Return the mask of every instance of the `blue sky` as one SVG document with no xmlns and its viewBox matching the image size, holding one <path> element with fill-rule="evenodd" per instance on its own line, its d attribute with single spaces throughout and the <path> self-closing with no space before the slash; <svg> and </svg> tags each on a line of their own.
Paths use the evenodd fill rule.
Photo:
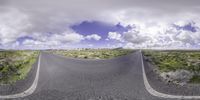
<svg viewBox="0 0 200 100">
<path fill-rule="evenodd" d="M 79 24 L 73 25 L 69 28 L 72 28 L 72 30 L 80 34 L 85 35 L 96 34 L 100 36 L 101 38 L 101 39 L 97 41 L 98 40 L 93 39 L 89 40 L 86 40 L 85 42 L 93 44 L 93 47 L 97 47 L 95 48 L 102 47 L 107 47 L 107 45 L 114 45 L 116 44 L 114 43 L 118 41 L 110 41 L 108 39 L 108 33 L 111 32 L 118 32 L 116 33 L 121 34 L 128 31 L 131 27 L 129 26 L 124 26 L 120 25 L 120 23 L 115 24 L 117 25 L 106 23 L 95 21 L 90 22 L 86 21 L 84 21 Z"/>
<path fill-rule="evenodd" d="M 128 48 L 141 48 L 176 49 L 200 49 L 200 2 L 197 0 L 168 0 L 164 1 L 158 0 L 136 0 L 125 0 L 121 1 L 109 0 L 42 0 L 35 1 L 27 0 L 18 0 L 17 2 L 12 0 L 0 0 L 0 49 L 61 49 L 84 48 L 115 48 L 119 47 Z"/>
</svg>

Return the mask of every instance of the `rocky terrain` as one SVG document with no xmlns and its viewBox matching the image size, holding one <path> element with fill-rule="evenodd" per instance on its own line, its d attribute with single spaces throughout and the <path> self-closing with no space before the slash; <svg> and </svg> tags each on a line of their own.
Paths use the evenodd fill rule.
<svg viewBox="0 0 200 100">
<path fill-rule="evenodd" d="M 181 85 L 188 84 L 200 83 L 200 52 L 198 51 L 159 51 L 145 50 L 144 53 L 146 60 L 155 66 L 154 71 L 162 77 L 164 81 L 169 82 L 173 82 L 173 83 Z"/>
</svg>

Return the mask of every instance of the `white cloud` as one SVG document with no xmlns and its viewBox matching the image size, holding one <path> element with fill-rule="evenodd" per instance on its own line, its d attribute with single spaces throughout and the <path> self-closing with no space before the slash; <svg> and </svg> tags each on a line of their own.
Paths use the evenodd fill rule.
<svg viewBox="0 0 200 100">
<path fill-rule="evenodd" d="M 186 48 L 194 46 L 195 47 L 200 47 L 199 43 L 200 37 L 200 26 L 199 21 L 200 23 L 199 14 L 195 12 L 194 14 L 195 10 L 190 12 L 186 11 L 181 11 L 176 13 L 172 12 L 165 14 L 162 12 L 158 11 L 154 11 L 155 9 L 151 12 L 147 9 L 125 9 L 127 10 L 123 10 L 114 13 L 113 18 L 114 19 L 118 20 L 119 22 L 125 26 L 127 25 L 131 25 L 132 29 L 122 34 L 123 39 L 127 44 L 124 46 L 126 47 L 145 48 L 153 48 L 157 47 L 170 48 L 175 48 L 184 47 Z M 196 24 L 191 26 L 196 28 L 197 32 L 191 32 L 187 30 L 178 30 L 172 25 L 177 25 L 182 27 L 188 24 L 189 23 L 194 23 Z M 170 17 L 168 16 L 171 15 Z"/>
<path fill-rule="evenodd" d="M 7 10 L 5 11 L 0 12 L 0 44 L 4 44 L 3 45 L 7 43 L 13 42 L 18 38 L 22 36 L 23 36 L 27 35 L 26 30 L 31 27 L 31 23 L 30 23 L 27 15 L 23 13 L 18 10 L 11 8 L 4 8 Z"/>
<path fill-rule="evenodd" d="M 125 46 L 125 47 L 130 48 L 180 48 L 184 47 L 186 48 L 190 48 L 194 46 L 199 47 L 200 45 L 198 44 L 200 41 L 200 32 L 199 28 L 195 29 L 198 31 L 194 32 L 190 31 L 191 30 L 178 29 L 172 25 L 173 23 L 170 26 L 169 24 L 161 26 L 153 25 L 145 28 L 145 27 L 143 28 L 139 26 L 135 25 L 135 28 L 134 28 L 128 32 L 125 32 L 123 35 L 124 39 L 127 43 Z M 181 24 L 184 25 L 179 27 L 182 27 L 186 24 Z"/>
<path fill-rule="evenodd" d="M 196 27 L 200 28 L 200 18 L 199 20 L 200 13 L 197 13 L 200 11 L 199 2 L 198 0 L 180 0 L 175 1 L 173 0 L 160 0 L 162 1 L 154 0 L 127 0 L 123 1 L 107 0 L 93 0 L 89 2 L 86 0 L 72 0 L 68 1 L 64 0 L 55 1 L 43 0 L 34 1 L 26 0 L 20 0 L 16 2 L 11 0 L 0 0 L 0 45 L 5 45 L 9 46 L 9 44 L 16 43 L 18 38 L 25 36 L 33 37 L 35 39 L 28 41 L 27 39 L 27 44 L 34 44 L 36 48 L 38 46 L 36 44 L 47 45 L 63 45 L 63 43 L 69 44 L 70 43 L 78 43 L 83 40 L 87 39 L 88 40 L 92 39 L 96 40 L 100 40 L 103 36 L 93 34 L 93 35 L 84 36 L 80 34 L 70 30 L 69 26 L 77 24 L 83 21 L 99 21 L 106 22 L 110 24 L 114 24 L 119 23 L 125 26 L 130 25 L 134 28 L 123 34 L 115 33 L 108 33 L 108 39 L 113 40 L 117 40 L 122 42 L 126 42 L 128 47 L 132 46 L 135 47 L 176 47 L 185 46 L 200 45 L 200 33 L 199 28 L 196 33 L 183 30 L 177 30 L 171 25 L 174 24 L 183 26 L 190 22 L 194 22 Z M 51 32 L 53 34 L 47 34 L 47 32 Z M 103 5 L 98 5 L 101 3 Z"/>
<path fill-rule="evenodd" d="M 30 47 L 33 46 L 31 47 L 36 47 L 36 46 L 40 48 L 59 48 L 69 46 L 75 45 L 79 43 L 84 40 L 89 39 L 89 40 L 93 39 L 95 40 L 99 40 L 102 38 L 99 35 L 95 34 L 93 34 L 85 36 L 82 35 L 71 31 L 67 31 L 59 34 L 51 34 L 45 33 L 47 34 L 41 33 L 33 33 L 32 36 L 33 39 L 28 39 L 24 40 L 22 44 L 23 44 L 24 48 Z M 87 45 L 90 47 L 94 44 L 89 44 L 91 45 Z"/>
<path fill-rule="evenodd" d="M 91 40 L 92 39 L 96 40 L 100 40 L 101 38 L 102 37 L 97 34 L 93 34 L 85 36 L 85 39 Z"/>
<path fill-rule="evenodd" d="M 36 45 L 40 45 L 44 44 L 49 45 L 61 45 L 63 43 L 78 43 L 83 40 L 84 40 L 84 36 L 80 34 L 72 32 L 73 33 L 67 32 L 63 32 L 65 33 L 57 34 L 49 34 L 49 35 L 42 33 L 34 33 L 32 36 L 33 39 L 34 37 L 34 40 L 31 40 L 27 39 L 27 41 L 23 41 L 27 44 L 27 43 L 29 44 Z"/>
<path fill-rule="evenodd" d="M 23 45 L 32 45 L 30 46 L 37 45 L 41 45 L 42 43 L 42 42 L 34 40 L 30 40 L 28 39 L 24 41 L 23 40 Z"/>
<path fill-rule="evenodd" d="M 109 32 L 108 35 L 108 39 L 114 40 L 123 41 L 122 39 L 122 35 L 120 33 L 114 32 Z"/>
<path fill-rule="evenodd" d="M 65 32 L 61 34 L 55 34 L 50 37 L 50 40 L 55 40 L 63 42 L 77 43 L 81 41 L 81 40 L 85 40 L 84 39 L 83 35 L 76 33 L 69 33 Z"/>
<path fill-rule="evenodd" d="M 133 49 L 135 48 L 134 44 L 129 42 L 125 44 L 124 48 Z"/>
<path fill-rule="evenodd" d="M 150 37 L 146 36 L 145 35 L 140 33 L 141 32 L 133 31 L 128 31 L 130 32 L 125 32 L 124 35 L 124 39 L 129 42 L 140 45 L 140 43 L 146 42 L 147 41 L 151 39 Z"/>
</svg>

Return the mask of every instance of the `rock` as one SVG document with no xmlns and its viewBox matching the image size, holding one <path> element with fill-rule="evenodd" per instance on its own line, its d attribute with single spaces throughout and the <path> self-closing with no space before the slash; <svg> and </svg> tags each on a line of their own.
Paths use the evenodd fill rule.
<svg viewBox="0 0 200 100">
<path fill-rule="evenodd" d="M 189 81 L 192 77 L 192 76 L 195 74 L 191 72 L 186 70 L 175 70 L 177 71 L 163 72 L 159 75 L 165 80 L 168 82 L 171 82 L 176 83 L 182 85 L 186 84 L 188 81 L 189 83 Z"/>
<path fill-rule="evenodd" d="M 154 62 L 151 57 L 144 57 L 144 60 L 151 63 L 152 65 Z"/>
</svg>

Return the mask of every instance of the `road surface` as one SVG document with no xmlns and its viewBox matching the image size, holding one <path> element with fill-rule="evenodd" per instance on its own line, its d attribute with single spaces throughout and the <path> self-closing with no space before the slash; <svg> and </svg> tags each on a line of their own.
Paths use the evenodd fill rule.
<svg viewBox="0 0 200 100">
<path fill-rule="evenodd" d="M 20 94 L 21 96 L 17 97 L 18 95 L 13 99 L 20 100 L 179 100 L 175 99 L 165 98 L 153 95 L 148 90 L 148 88 L 144 83 L 143 63 L 141 60 L 141 52 L 137 51 L 137 52 L 124 56 L 106 60 L 98 60 L 80 59 L 76 59 L 59 56 L 44 52 L 41 53 L 38 63 L 38 67 L 36 71 L 40 72 L 35 72 L 34 83 L 36 80 L 36 84 L 30 88 L 31 92 L 28 92 Z M 3 99 L 3 96 L 0 96 L 0 99 Z M 38 79 L 36 78 L 38 74 Z"/>
</svg>

